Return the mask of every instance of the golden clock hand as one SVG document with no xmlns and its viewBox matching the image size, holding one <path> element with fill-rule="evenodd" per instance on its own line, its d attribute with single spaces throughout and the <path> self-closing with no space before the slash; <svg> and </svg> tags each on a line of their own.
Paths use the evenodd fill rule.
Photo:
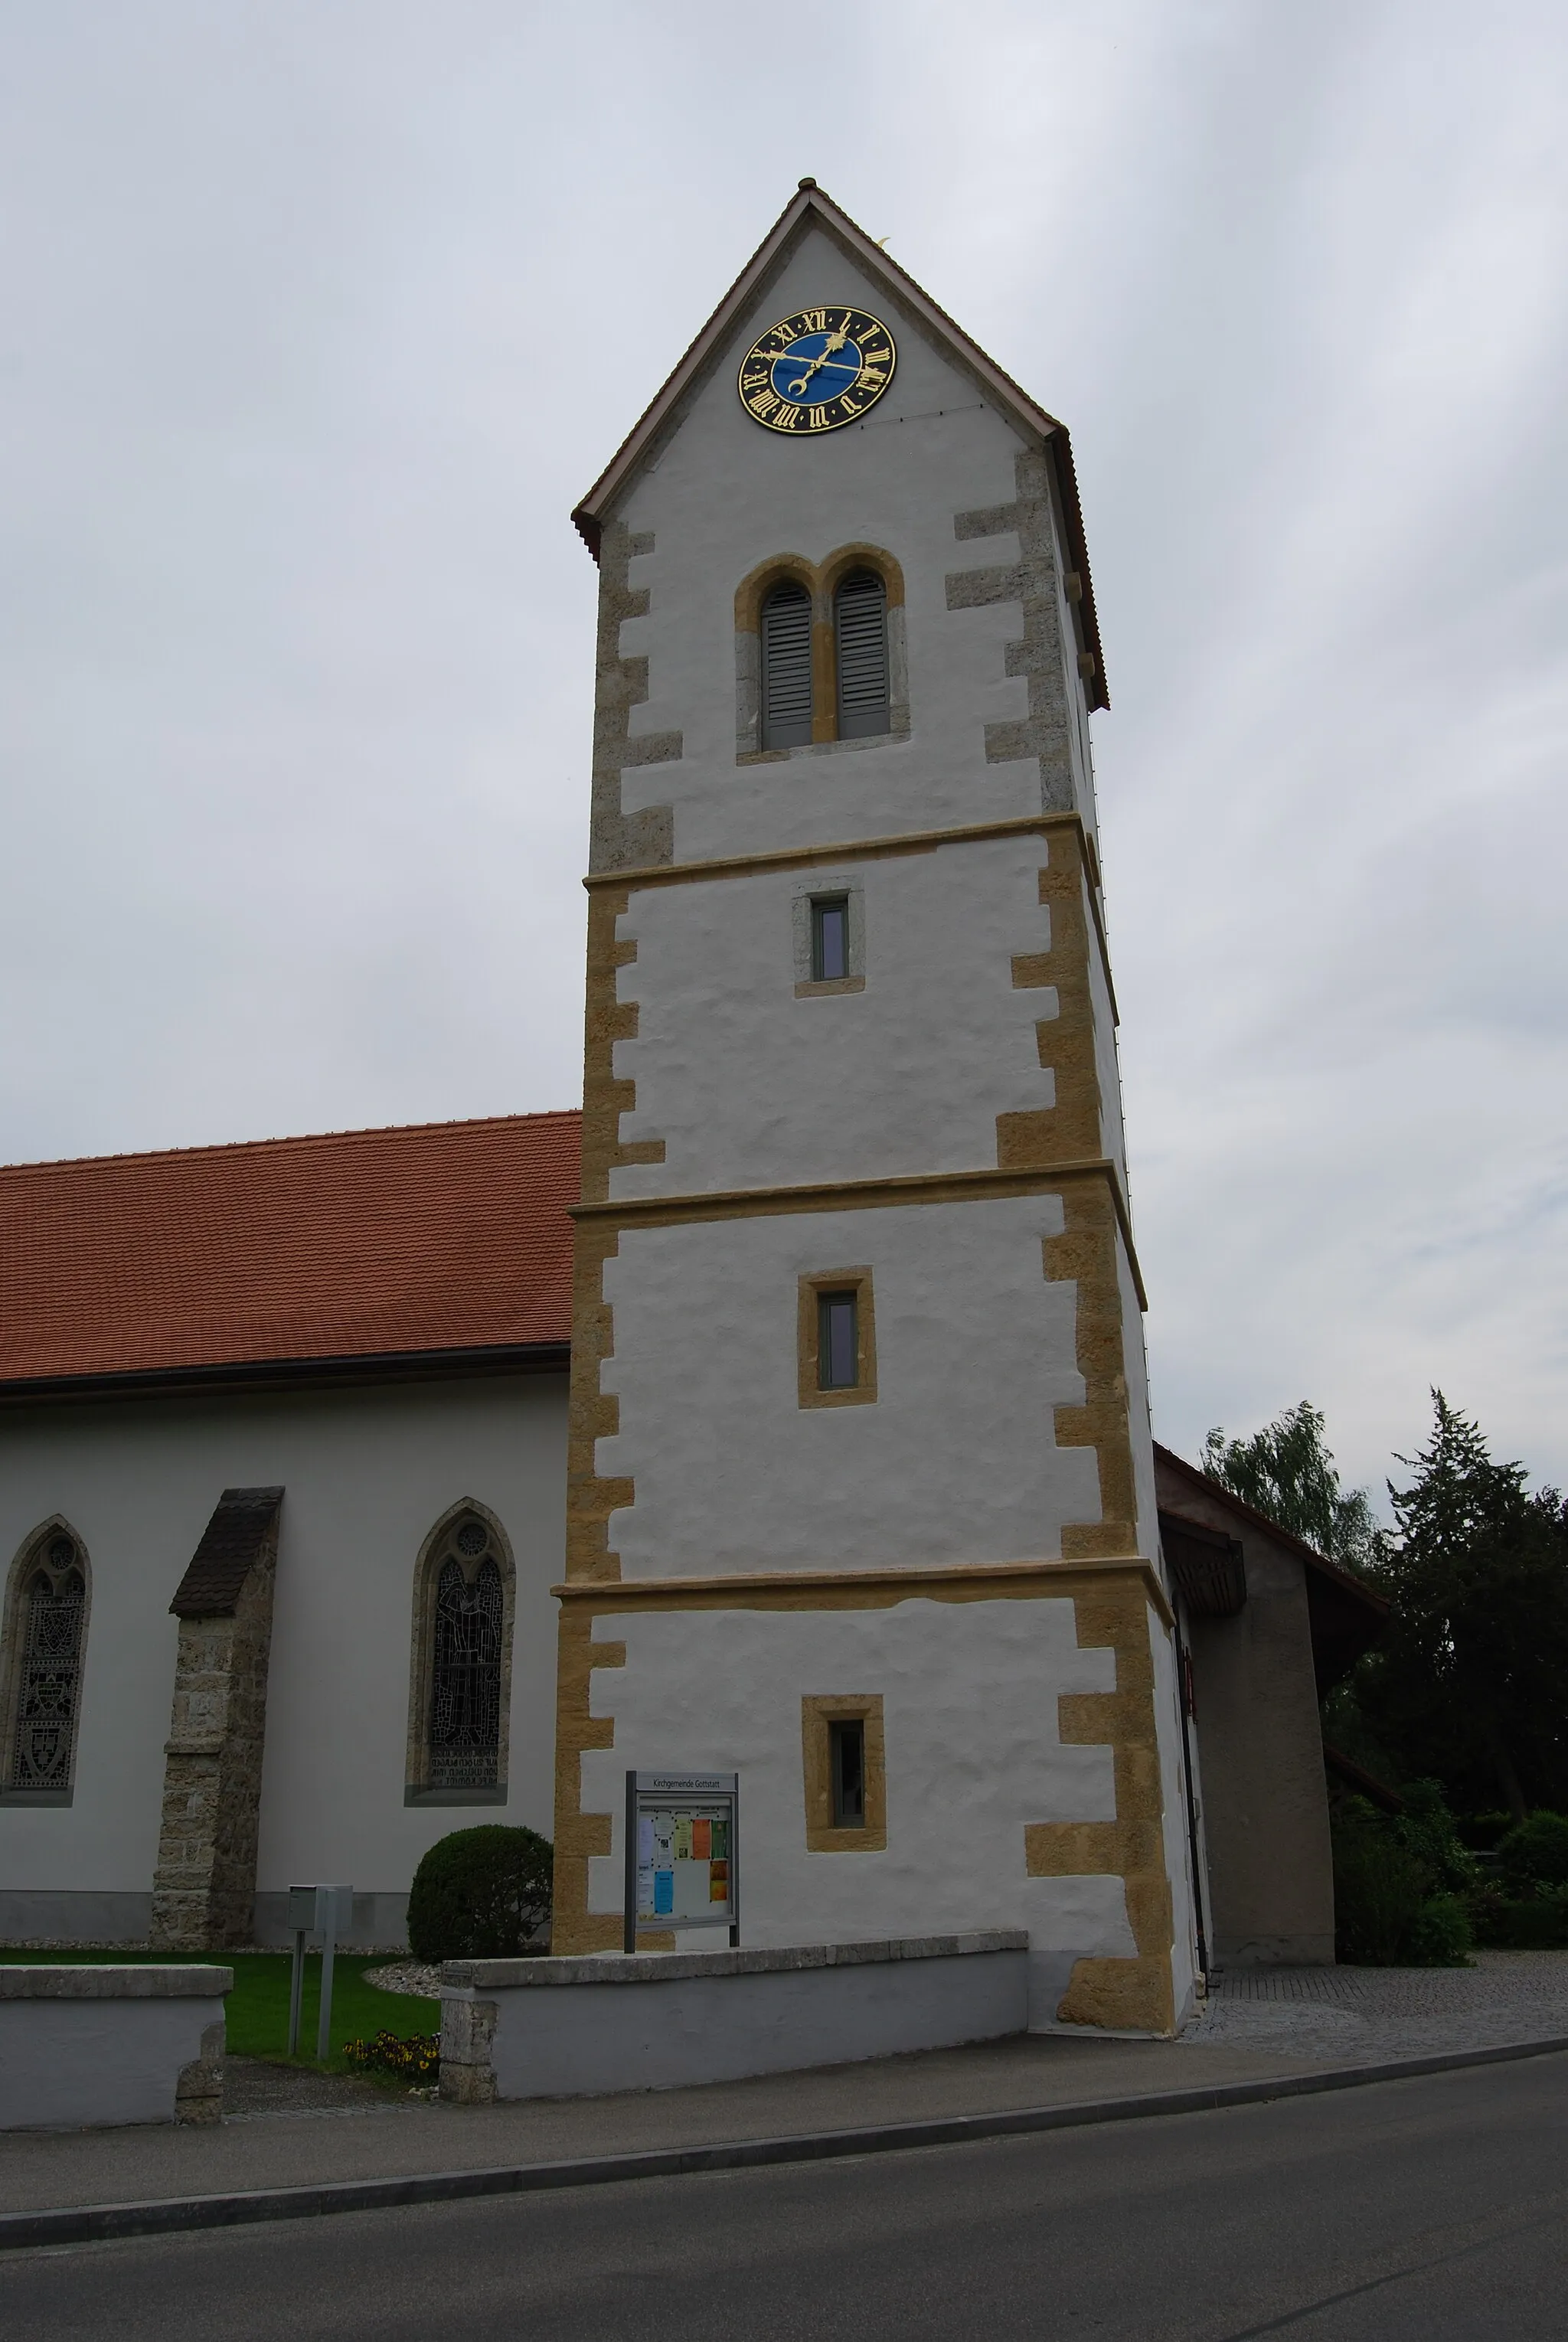
<svg viewBox="0 0 1568 2342">
<path fill-rule="evenodd" d="M 817 371 L 831 364 L 835 365 L 835 370 L 849 370 L 843 360 L 834 360 L 833 354 L 845 345 L 848 338 L 846 328 L 829 337 L 822 353 L 809 364 L 804 375 L 787 386 L 790 395 L 797 397 L 803 394 L 811 379 Z"/>
<path fill-rule="evenodd" d="M 793 397 L 797 397 L 804 392 L 811 379 L 825 362 L 826 355 L 825 349 L 818 357 L 809 363 L 804 375 L 797 380 L 787 385 L 788 394 Z"/>
</svg>

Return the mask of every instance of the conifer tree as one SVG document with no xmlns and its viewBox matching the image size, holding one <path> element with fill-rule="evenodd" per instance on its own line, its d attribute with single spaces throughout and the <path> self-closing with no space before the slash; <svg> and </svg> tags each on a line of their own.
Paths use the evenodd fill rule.
<svg viewBox="0 0 1568 2342">
<path fill-rule="evenodd" d="M 1373 1736 L 1395 1757 L 1405 1778 L 1427 1774 L 1443 1781 L 1455 1807 L 1473 1809 L 1498 1799 L 1518 1818 L 1534 1806 L 1568 1807 L 1568 1510 L 1555 1489 L 1529 1494 L 1523 1465 L 1493 1462 L 1480 1427 L 1433 1390 L 1434 1425 L 1429 1443 L 1406 1463 L 1414 1476 L 1407 1488 L 1388 1487 L 1398 1531 L 1377 1553 L 1370 1576 L 1394 1606 L 1383 1643 L 1360 1664 L 1353 1686 L 1356 1702 Z"/>
</svg>

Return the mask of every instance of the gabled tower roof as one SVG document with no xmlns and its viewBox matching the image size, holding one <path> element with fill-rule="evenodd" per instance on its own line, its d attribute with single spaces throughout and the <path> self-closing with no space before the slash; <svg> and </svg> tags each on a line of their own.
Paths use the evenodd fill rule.
<svg viewBox="0 0 1568 2342">
<path fill-rule="evenodd" d="M 574 511 L 573 518 L 596 561 L 604 521 L 693 388 L 704 380 L 731 338 L 810 226 L 818 226 L 869 276 L 886 285 L 897 303 L 975 384 L 1030 444 L 1041 447 L 1054 463 L 1072 564 L 1082 580 L 1081 618 L 1084 646 L 1094 657 L 1087 689 L 1092 708 L 1110 705 L 1075 475 L 1067 428 L 1038 405 L 810 177 L 802 180 L 794 195 L 594 485 Z"/>
</svg>

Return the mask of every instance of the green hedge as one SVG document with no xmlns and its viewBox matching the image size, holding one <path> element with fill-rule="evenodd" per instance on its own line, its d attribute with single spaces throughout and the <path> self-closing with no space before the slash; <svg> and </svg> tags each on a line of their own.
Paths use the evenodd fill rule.
<svg viewBox="0 0 1568 2342">
<path fill-rule="evenodd" d="M 1464 1966 L 1471 1946 L 1519 1950 L 1568 1948 L 1568 1817 L 1543 1810 L 1502 1831 L 1490 1828 L 1496 1817 L 1474 1817 L 1466 1834 L 1493 1837 L 1496 1850 L 1479 1860 L 1462 1842 L 1435 1783 L 1417 1782 L 1405 1790 L 1405 1812 L 1389 1817 L 1358 1797 L 1344 1800 L 1332 1814 L 1338 1958 L 1348 1965 Z"/>
<path fill-rule="evenodd" d="M 1473 1937 L 1468 1897 L 1475 1876 L 1472 1858 L 1460 1844 L 1435 1783 L 1413 1784 L 1403 1814 L 1388 1817 L 1360 1797 L 1346 1798 L 1332 1815 L 1337 1958 L 1346 1965 L 1445 1967 L 1466 1966 Z"/>
<path fill-rule="evenodd" d="M 1496 1848 L 1497 1869 L 1514 1896 L 1526 1896 L 1568 1885 L 1568 1817 L 1543 1809 L 1533 1813 L 1527 1820 L 1511 1828 L 1500 1840 Z"/>
<path fill-rule="evenodd" d="M 416 1959 L 434 1964 L 451 1958 L 518 1957 L 540 1951 L 551 1913 L 553 1851 L 550 1842 L 528 1828 L 487 1825 L 453 1832 L 427 1850 L 415 1873 L 408 1898 L 409 1947 Z"/>
<path fill-rule="evenodd" d="M 1483 1887 L 1474 1899 L 1473 1917 L 1477 1941 L 1487 1947 L 1516 1950 L 1568 1948 L 1568 1889 L 1553 1889 L 1532 1897 L 1510 1897 L 1494 1886 Z"/>
</svg>

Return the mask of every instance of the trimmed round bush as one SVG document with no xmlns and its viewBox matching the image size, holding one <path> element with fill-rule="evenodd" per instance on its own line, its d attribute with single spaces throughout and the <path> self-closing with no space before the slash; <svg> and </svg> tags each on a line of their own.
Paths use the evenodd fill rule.
<svg viewBox="0 0 1568 2342">
<path fill-rule="evenodd" d="M 1514 1892 L 1568 1885 L 1568 1816 L 1542 1810 L 1508 1831 L 1496 1848 L 1498 1868 Z"/>
<path fill-rule="evenodd" d="M 409 1896 L 408 1930 L 411 1951 L 416 1959 L 434 1964 L 451 1958 L 521 1957 L 542 1949 L 538 1937 L 550 1920 L 554 1851 L 549 1841 L 527 1827 L 484 1825 L 451 1833 L 427 1850 L 414 1875 Z"/>
</svg>

